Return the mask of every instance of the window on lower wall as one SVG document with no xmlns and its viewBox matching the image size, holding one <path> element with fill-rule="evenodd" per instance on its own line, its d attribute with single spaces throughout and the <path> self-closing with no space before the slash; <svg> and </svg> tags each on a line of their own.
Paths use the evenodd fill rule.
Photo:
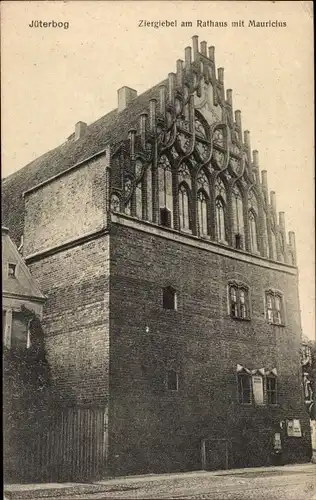
<svg viewBox="0 0 316 500">
<path fill-rule="evenodd" d="M 244 285 L 240 285 L 235 283 L 229 285 L 229 299 L 230 313 L 231 317 L 241 319 L 250 319 L 250 313 L 249 315 L 250 310 L 249 305 L 249 293 L 248 288 Z"/>
<path fill-rule="evenodd" d="M 268 291 L 265 296 L 266 312 L 266 317 L 268 322 L 272 324 L 279 325 L 284 325 L 284 321 L 283 298 L 280 292 Z"/>
<path fill-rule="evenodd" d="M 250 374 L 243 372 L 242 373 L 238 373 L 238 397 L 239 403 L 244 404 L 251 404 L 252 400 L 252 378 Z"/>
<path fill-rule="evenodd" d="M 270 405 L 276 405 L 277 403 L 277 380 L 275 376 L 267 376 L 266 379 L 266 389 L 267 403 Z"/>
<path fill-rule="evenodd" d="M 177 309 L 177 298 L 176 291 L 173 287 L 169 286 L 164 288 L 163 289 L 163 307 L 164 309 L 175 310 Z"/>
<path fill-rule="evenodd" d="M 167 371 L 167 390 L 170 391 L 177 391 L 178 389 L 178 373 L 176 370 L 172 369 L 171 369 Z"/>
<path fill-rule="evenodd" d="M 238 391 L 238 399 L 240 404 L 254 404 L 255 406 L 270 405 L 278 405 L 277 388 L 277 372 L 276 368 L 268 371 L 263 368 L 250 370 L 241 365 L 237 365 Z"/>
</svg>

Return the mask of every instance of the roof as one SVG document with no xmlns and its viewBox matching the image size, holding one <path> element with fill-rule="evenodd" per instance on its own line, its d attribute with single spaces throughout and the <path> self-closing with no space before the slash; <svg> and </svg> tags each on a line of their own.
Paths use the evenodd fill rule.
<svg viewBox="0 0 316 500">
<path fill-rule="evenodd" d="M 24 192 L 79 163 L 103 150 L 108 143 L 115 144 L 127 138 L 129 129 L 136 126 L 140 114 L 147 109 L 150 99 L 158 98 L 160 85 L 165 84 L 166 80 L 158 84 L 136 98 L 129 104 L 127 108 L 119 113 L 117 109 L 115 109 L 88 126 L 85 135 L 77 141 L 69 140 L 52 150 L 44 154 L 2 181 L 2 223 L 10 228 L 10 234 L 14 242 L 18 245 L 23 234 L 24 220 L 24 201 L 22 196 Z"/>
<path fill-rule="evenodd" d="M 25 263 L 16 246 L 11 239 L 7 228 L 2 228 L 2 262 L 3 276 L 2 280 L 3 290 L 3 295 L 10 294 L 10 295 L 23 296 L 30 298 L 34 298 L 43 300 L 45 297 L 38 287 L 37 283 L 30 273 Z M 16 265 L 16 270 L 15 277 L 9 277 L 8 272 L 8 263 Z"/>
</svg>

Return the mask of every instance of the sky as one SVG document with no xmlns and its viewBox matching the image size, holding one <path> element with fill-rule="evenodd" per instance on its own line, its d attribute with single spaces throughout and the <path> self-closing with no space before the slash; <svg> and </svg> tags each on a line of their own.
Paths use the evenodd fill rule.
<svg viewBox="0 0 316 500">
<path fill-rule="evenodd" d="M 312 2 L 224 1 L 178 1 L 174 2 L 144 1 L 97 1 L 33 2 L 5 1 L 1 3 L 2 137 L 2 177 L 6 177 L 42 154 L 64 142 L 74 130 L 75 123 L 81 120 L 90 123 L 117 107 L 117 90 L 124 85 L 134 88 L 140 94 L 167 77 L 169 72 L 175 71 L 177 58 L 184 59 L 184 48 L 192 44 L 191 37 L 197 35 L 215 48 L 216 66 L 224 67 L 225 89 L 233 88 L 233 107 L 241 110 L 243 128 L 251 131 L 251 148 L 259 150 L 260 168 L 268 171 L 269 189 L 277 192 L 277 210 L 286 212 L 286 229 L 295 231 L 298 259 L 303 334 L 315 340 L 315 257 L 314 152 L 313 35 Z M 154 21 L 177 21 L 177 27 L 139 27 L 139 20 Z M 69 23 L 68 29 L 61 27 L 38 28 L 29 26 L 33 21 Z M 248 27 L 249 20 L 266 23 L 273 22 L 278 26 Z M 192 22 L 192 26 L 181 27 L 181 21 Z M 227 23 L 227 26 L 215 27 L 216 22 Z M 233 27 L 231 23 L 237 21 L 240 27 Z"/>
</svg>

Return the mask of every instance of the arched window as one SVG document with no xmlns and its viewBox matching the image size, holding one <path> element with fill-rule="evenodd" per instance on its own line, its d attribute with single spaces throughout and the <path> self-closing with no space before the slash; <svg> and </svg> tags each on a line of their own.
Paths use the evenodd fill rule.
<svg viewBox="0 0 316 500">
<path fill-rule="evenodd" d="M 209 235 L 208 213 L 208 200 L 206 195 L 204 191 L 200 190 L 197 195 L 197 203 L 198 219 L 199 229 L 200 235 L 205 236 Z"/>
<path fill-rule="evenodd" d="M 181 230 L 185 230 L 187 231 L 191 229 L 191 221 L 190 206 L 190 202 L 188 188 L 183 184 L 181 184 L 179 188 L 179 222 L 180 228 Z"/>
<path fill-rule="evenodd" d="M 258 252 L 258 229 L 257 225 L 258 219 L 258 212 L 259 214 L 257 198 L 252 188 L 248 193 L 248 212 L 249 226 L 250 244 L 252 252 Z"/>
<path fill-rule="evenodd" d="M 216 224 L 216 236 L 218 241 L 226 242 L 227 238 L 226 231 L 227 233 L 226 212 L 226 205 L 227 201 L 226 190 L 224 183 L 218 176 L 215 183 L 215 196 Z"/>
<path fill-rule="evenodd" d="M 277 254 L 276 237 L 275 233 L 272 229 L 271 231 L 271 238 L 272 254 L 270 256 L 271 259 L 277 260 Z"/>
<path fill-rule="evenodd" d="M 263 213 L 263 236 L 262 234 L 265 250 L 266 248 L 267 255 L 269 255 L 268 242 L 268 238 L 267 221 L 267 215 L 264 211 Z"/>
<path fill-rule="evenodd" d="M 143 214 L 143 209 L 142 190 L 142 184 L 141 182 L 137 184 L 136 189 L 136 217 L 141 218 L 142 218 Z"/>
<path fill-rule="evenodd" d="M 278 234 L 278 240 L 280 253 L 279 258 L 280 261 L 283 262 L 285 261 L 285 256 L 284 258 L 285 252 L 285 246 L 284 237 L 282 233 L 280 231 Z"/>
<path fill-rule="evenodd" d="M 124 191 L 125 199 L 128 198 L 128 202 L 126 203 L 125 204 L 125 212 L 127 215 L 131 215 L 131 193 L 133 185 L 131 178 L 127 177 L 125 180 L 124 187 Z"/>
<path fill-rule="evenodd" d="M 248 213 L 249 221 L 249 229 L 250 237 L 251 249 L 254 253 L 258 251 L 258 242 L 257 221 L 257 217 L 253 209 L 250 209 Z"/>
<path fill-rule="evenodd" d="M 166 210 L 167 209 L 170 214 L 170 222 L 169 227 L 173 226 L 172 225 L 173 198 L 172 193 L 172 177 L 171 166 L 168 158 L 164 155 L 162 155 L 159 160 L 158 167 L 158 175 L 159 197 L 159 202 L 160 214 L 162 213 L 162 209 Z"/>
<path fill-rule="evenodd" d="M 233 220 L 233 230 L 235 237 L 234 243 L 236 248 L 243 248 L 244 244 L 243 245 L 244 237 L 244 226 L 243 209 L 243 205 L 242 196 L 240 191 L 237 185 L 235 185 L 232 191 L 232 198 Z"/>
<path fill-rule="evenodd" d="M 150 221 L 152 221 L 152 174 L 151 165 L 149 165 L 146 172 L 147 186 L 147 219 Z"/>
<path fill-rule="evenodd" d="M 225 205 L 224 200 L 219 195 L 216 199 L 215 203 L 216 213 L 216 230 L 217 240 L 221 242 L 225 242 L 226 240 L 226 231 L 225 210 Z"/>
</svg>

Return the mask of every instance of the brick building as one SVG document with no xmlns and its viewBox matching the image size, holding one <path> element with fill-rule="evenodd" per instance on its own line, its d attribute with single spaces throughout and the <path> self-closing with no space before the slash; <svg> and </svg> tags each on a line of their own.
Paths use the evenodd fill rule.
<svg viewBox="0 0 316 500">
<path fill-rule="evenodd" d="M 233 111 L 232 90 L 224 91 L 224 70 L 215 66 L 214 48 L 193 37 L 193 47 L 186 47 L 184 61 L 178 59 L 175 73 L 140 96 L 127 86 L 118 91 L 118 108 L 88 126 L 78 121 L 74 133 L 61 145 L 7 178 L 3 184 L 4 221 L 18 242 L 23 234 L 23 255 L 47 299 L 42 313 L 47 354 L 63 414 L 60 425 L 74 426 L 80 463 L 87 465 L 84 471 L 72 467 L 72 477 L 88 475 L 93 463 L 98 463 L 98 473 L 151 472 L 261 465 L 273 462 L 274 451 L 282 449 L 283 462 L 308 461 L 311 453 L 309 419 L 305 411 L 299 354 L 301 330 L 294 232 L 286 233 L 284 212 L 276 213 L 276 194 L 268 191 L 267 172 L 259 170 L 258 151 L 251 151 L 249 131 L 242 131 L 241 111 Z M 62 453 L 59 458 L 60 467 L 74 463 L 74 455 Z M 65 446 L 61 431 L 60 450 Z"/>
</svg>

